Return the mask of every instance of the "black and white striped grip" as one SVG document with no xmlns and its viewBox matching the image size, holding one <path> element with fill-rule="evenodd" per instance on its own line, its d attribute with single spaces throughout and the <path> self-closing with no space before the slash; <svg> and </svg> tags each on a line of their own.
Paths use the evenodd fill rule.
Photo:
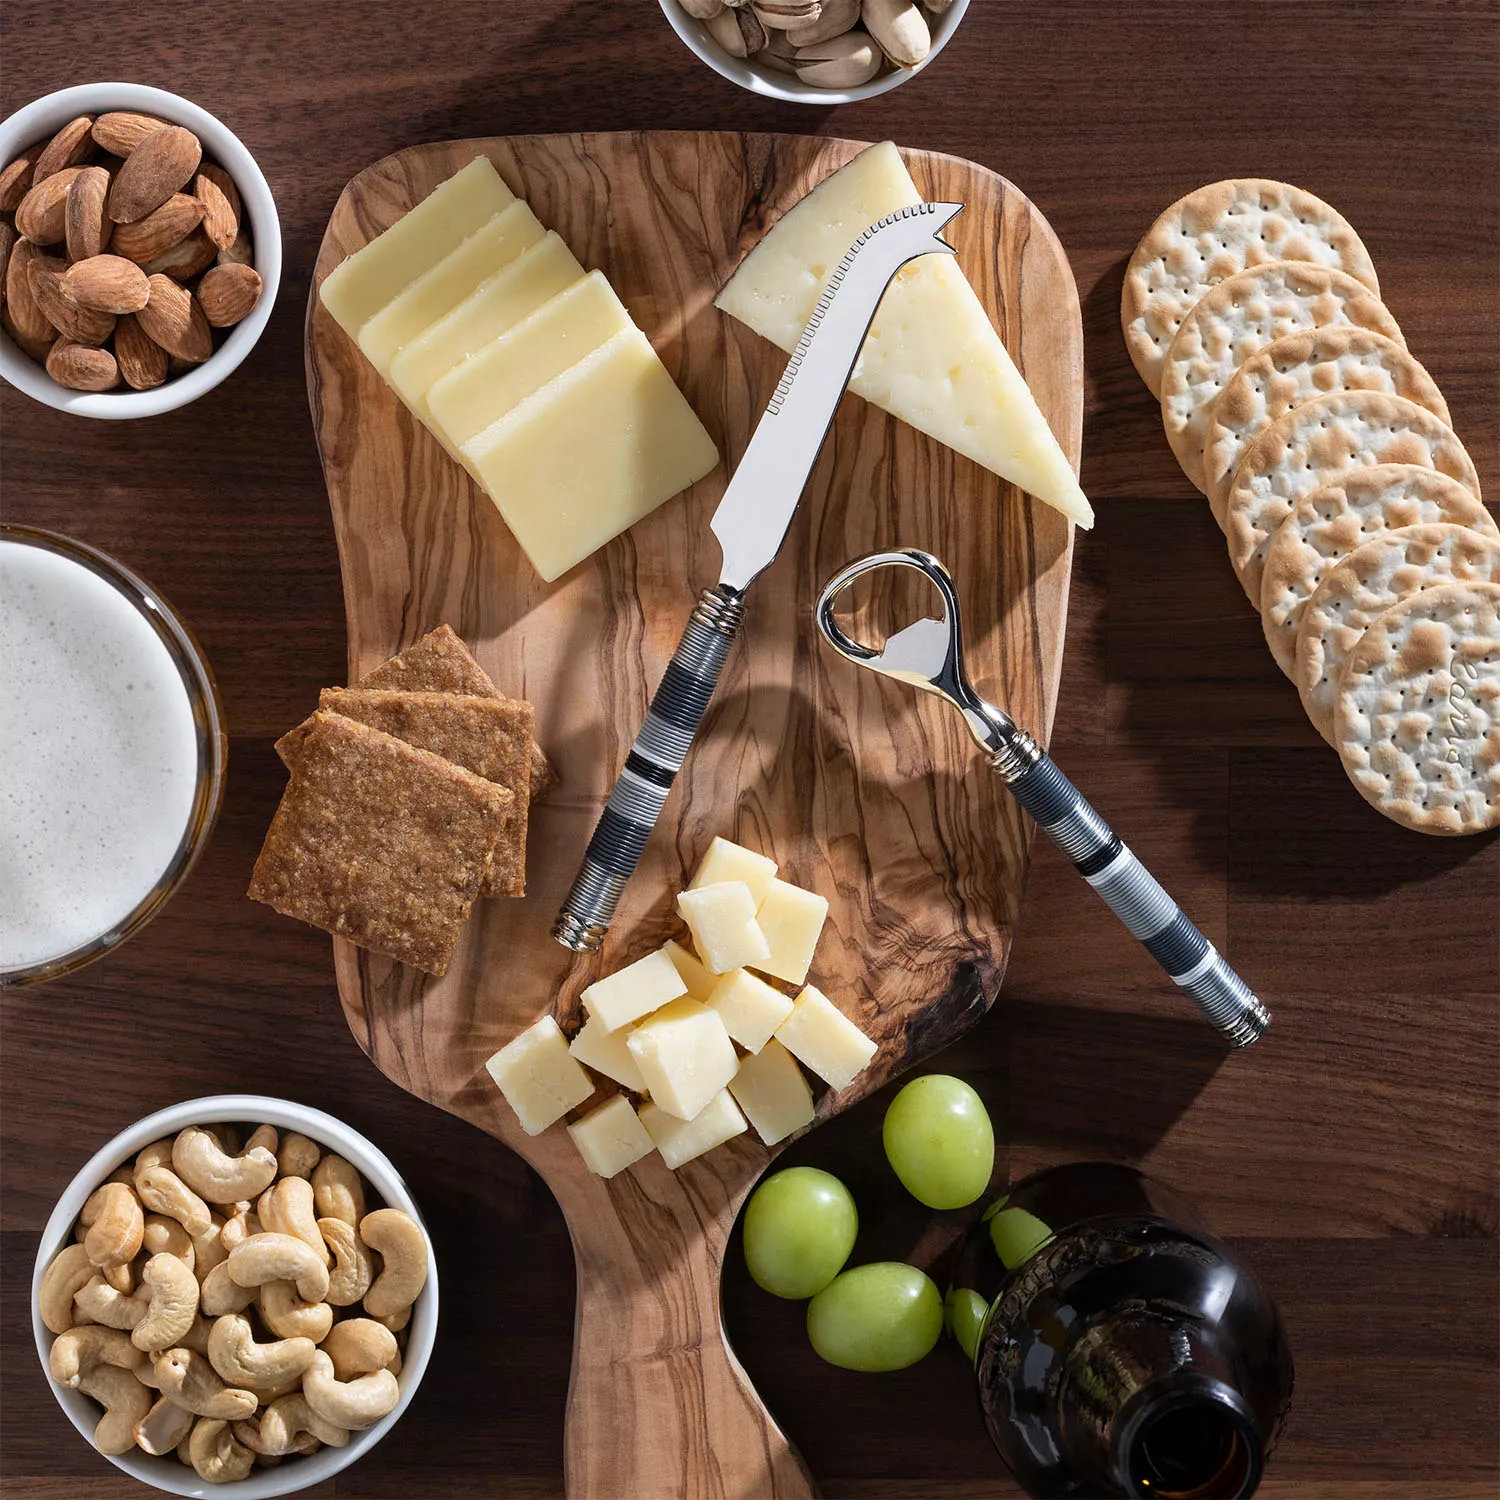
<svg viewBox="0 0 1500 1500">
<path fill-rule="evenodd" d="M 1240 1047 L 1255 1041 L 1269 1025 L 1270 1014 L 1209 941 L 1050 759 L 1044 756 L 1009 783 L 1012 793 L 1176 984 L 1190 996 L 1204 1018 Z"/>
<path fill-rule="evenodd" d="M 680 643 L 652 699 L 646 717 L 587 846 L 583 863 L 553 927 L 554 939 L 580 952 L 597 950 L 611 922 L 623 890 L 635 870 L 710 701 L 742 616 L 742 594 L 722 586 L 702 592 Z"/>
</svg>

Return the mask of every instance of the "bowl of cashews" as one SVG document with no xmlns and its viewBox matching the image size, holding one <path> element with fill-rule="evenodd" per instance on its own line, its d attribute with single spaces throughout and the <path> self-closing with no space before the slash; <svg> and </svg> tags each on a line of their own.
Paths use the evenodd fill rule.
<svg viewBox="0 0 1500 1500">
<path fill-rule="evenodd" d="M 430 1359 L 438 1317 L 438 1288 L 430 1241 L 413 1198 L 390 1160 L 364 1137 L 320 1110 L 261 1095 L 223 1095 L 188 1101 L 144 1118 L 98 1151 L 65 1190 L 42 1235 L 33 1276 L 33 1325 L 39 1357 L 58 1401 L 76 1428 L 117 1467 L 162 1492 L 199 1497 L 229 1490 L 246 1500 L 290 1494 L 328 1479 L 371 1450 L 408 1406 Z"/>
</svg>

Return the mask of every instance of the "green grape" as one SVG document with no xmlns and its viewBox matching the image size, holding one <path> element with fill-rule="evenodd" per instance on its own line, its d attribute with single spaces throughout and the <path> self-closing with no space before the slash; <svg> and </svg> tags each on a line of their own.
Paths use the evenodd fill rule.
<svg viewBox="0 0 1500 1500">
<path fill-rule="evenodd" d="M 876 1262 L 845 1271 L 810 1301 L 807 1318 L 808 1336 L 816 1353 L 828 1363 L 865 1373 L 904 1369 L 925 1357 L 935 1345 L 944 1328 L 944 1303 L 933 1282 L 918 1269 L 900 1262 Z"/>
<path fill-rule="evenodd" d="M 774 1295 L 792 1300 L 810 1298 L 828 1286 L 840 1272 L 853 1248 L 859 1226 L 854 1198 L 836 1177 L 812 1167 L 793 1167 L 774 1174 L 758 1186 L 745 1209 L 743 1232 L 746 1263 L 754 1282 Z"/>
<path fill-rule="evenodd" d="M 946 1303 L 946 1320 L 948 1330 L 972 1364 L 976 1356 L 983 1323 L 989 1308 L 980 1295 L 971 1289 L 955 1287 L 950 1290 Z"/>
<path fill-rule="evenodd" d="M 1001 1207 L 987 1217 L 992 1244 L 1003 1265 L 1009 1270 L 1015 1270 L 1052 1238 L 1052 1232 L 1046 1224 L 1024 1209 Z"/>
<path fill-rule="evenodd" d="M 883 1138 L 886 1154 L 900 1181 L 919 1202 L 932 1209 L 958 1209 L 975 1201 L 987 1188 L 994 1166 L 994 1136 L 992 1124 L 979 1096 L 970 1086 L 955 1077 L 934 1074 L 917 1078 L 903 1087 L 889 1106 L 884 1119 Z"/>
</svg>

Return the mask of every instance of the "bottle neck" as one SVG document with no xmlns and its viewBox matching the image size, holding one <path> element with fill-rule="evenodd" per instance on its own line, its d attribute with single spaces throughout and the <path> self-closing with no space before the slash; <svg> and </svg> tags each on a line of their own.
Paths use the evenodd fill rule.
<svg viewBox="0 0 1500 1500">
<path fill-rule="evenodd" d="M 1070 1473 L 1111 1493 L 1176 1500 L 1236 1500 L 1253 1494 L 1261 1478 L 1263 1456 L 1252 1413 L 1241 1393 L 1239 1375 L 1210 1330 L 1194 1322 L 1168 1321 L 1148 1311 L 1129 1311 L 1099 1323 L 1081 1337 L 1070 1352 L 1058 1395 L 1058 1431 Z"/>
</svg>

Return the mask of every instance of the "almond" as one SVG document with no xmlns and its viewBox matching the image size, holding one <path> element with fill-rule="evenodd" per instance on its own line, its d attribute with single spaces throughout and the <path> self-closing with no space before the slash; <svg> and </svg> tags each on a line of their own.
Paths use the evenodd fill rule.
<svg viewBox="0 0 1500 1500">
<path fill-rule="evenodd" d="M 149 278 L 150 295 L 147 304 L 137 315 L 141 330 L 169 354 L 194 364 L 207 360 L 212 353 L 212 336 L 201 307 L 189 292 L 165 275 L 155 274 Z"/>
<path fill-rule="evenodd" d="M 64 274 L 60 284 L 62 295 L 79 308 L 114 314 L 134 313 L 146 305 L 149 295 L 149 286 L 146 273 L 136 264 L 117 255 L 101 254 L 74 262 Z"/>
<path fill-rule="evenodd" d="M 136 390 L 152 389 L 164 383 L 168 372 L 168 353 L 145 333 L 134 315 L 120 317 L 115 333 L 114 351 L 121 375 L 127 385 Z"/>
<path fill-rule="evenodd" d="M 115 319 L 112 315 L 75 305 L 62 293 L 63 262 L 51 257 L 37 257 L 28 268 L 28 278 L 33 295 L 41 311 L 56 330 L 77 343 L 96 346 L 104 344 L 113 332 Z"/>
<path fill-rule="evenodd" d="M 204 164 L 194 180 L 192 194 L 204 204 L 204 230 L 217 249 L 222 250 L 232 245 L 238 234 L 241 215 L 241 205 L 237 189 L 227 173 L 213 164 Z"/>
<path fill-rule="evenodd" d="M 162 255 L 187 237 L 203 220 L 204 204 L 196 197 L 178 193 L 171 196 L 159 207 L 138 221 L 116 226 L 111 244 L 113 252 L 139 264 L 144 264 Z"/>
<path fill-rule="evenodd" d="M 55 330 L 49 329 L 50 337 L 37 338 L 23 333 L 11 319 L 9 308 L 0 309 L 0 327 L 13 343 L 35 361 L 40 363 L 44 361 L 56 337 Z"/>
<path fill-rule="evenodd" d="M 16 243 L 16 236 L 13 226 L 6 222 L 0 220 L 0 307 L 3 307 L 4 297 L 4 286 L 10 253 Z"/>
<path fill-rule="evenodd" d="M 81 116 L 63 126 L 43 148 L 36 158 L 33 181 L 37 183 L 65 168 L 80 165 L 92 159 L 97 149 L 91 133 L 93 117 Z"/>
<path fill-rule="evenodd" d="M 0 212 L 13 213 L 33 184 L 36 149 L 32 148 L 6 165 L 0 173 Z"/>
<path fill-rule="evenodd" d="M 193 177 L 201 159 L 201 143 L 192 132 L 178 126 L 165 126 L 144 137 L 127 158 L 114 179 L 108 202 L 108 214 L 117 223 L 135 222 L 156 209 Z"/>
<path fill-rule="evenodd" d="M 166 252 L 146 263 L 143 268 L 148 275 L 165 274 L 181 282 L 188 281 L 213 264 L 217 250 L 200 228 Z"/>
<path fill-rule="evenodd" d="M 45 360 L 46 371 L 57 383 L 72 389 L 95 392 L 108 391 L 119 384 L 120 375 L 116 359 L 108 350 L 76 343 L 63 336 L 55 342 Z"/>
<path fill-rule="evenodd" d="M 29 269 L 34 260 L 50 260 L 32 243 L 23 239 L 16 243 L 8 260 L 5 290 L 5 310 L 17 341 L 27 347 L 43 343 L 49 347 L 57 332 L 42 310 L 31 287 Z"/>
<path fill-rule="evenodd" d="M 233 243 L 228 247 L 219 251 L 217 259 L 220 265 L 253 263 L 253 244 L 247 230 L 242 227 Z"/>
<path fill-rule="evenodd" d="M 217 265 L 205 273 L 195 293 L 209 325 L 222 328 L 237 324 L 254 308 L 262 293 L 262 279 L 252 266 L 241 264 Z"/>
<path fill-rule="evenodd" d="M 121 158 L 128 158 L 145 137 L 166 126 L 166 122 L 155 117 L 133 112 L 118 111 L 102 114 L 93 122 L 92 134 L 95 142 L 106 151 Z"/>
<path fill-rule="evenodd" d="M 100 255 L 108 245 L 114 225 L 105 215 L 105 205 L 110 183 L 109 175 L 102 167 L 89 166 L 82 169 L 67 196 L 65 207 L 65 238 L 69 257 L 77 261 Z"/>
<path fill-rule="evenodd" d="M 66 199 L 73 183 L 83 169 L 70 166 L 34 183 L 16 209 L 15 222 L 18 234 L 38 245 L 50 245 L 62 242 L 65 236 Z"/>
</svg>

